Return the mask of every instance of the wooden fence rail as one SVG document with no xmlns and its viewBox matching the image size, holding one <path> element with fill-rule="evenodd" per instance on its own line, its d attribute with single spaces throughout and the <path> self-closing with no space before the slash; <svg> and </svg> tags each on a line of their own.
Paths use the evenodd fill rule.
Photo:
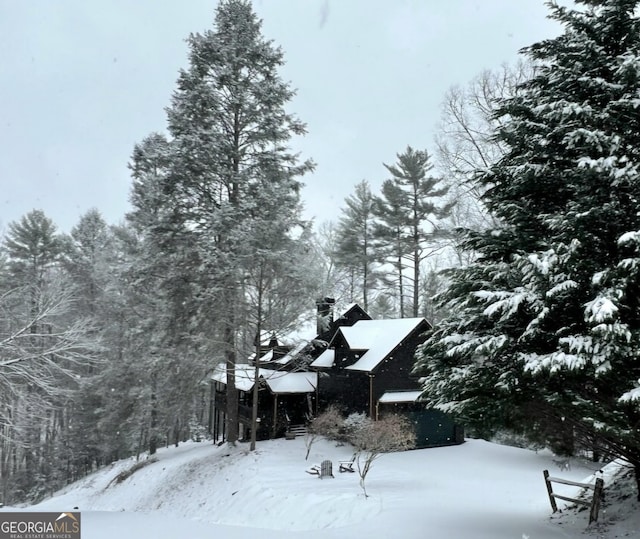
<svg viewBox="0 0 640 539">
<path fill-rule="evenodd" d="M 604 485 L 603 479 L 597 478 L 594 484 L 582 483 L 560 478 L 550 477 L 548 470 L 544 470 L 543 472 L 551 506 L 554 513 L 558 511 L 557 505 L 555 500 L 558 499 L 590 507 L 589 524 L 597 521 L 601 501 L 603 497 Z M 593 499 L 590 501 L 572 498 L 554 493 L 552 486 L 552 482 L 594 490 Z"/>
</svg>

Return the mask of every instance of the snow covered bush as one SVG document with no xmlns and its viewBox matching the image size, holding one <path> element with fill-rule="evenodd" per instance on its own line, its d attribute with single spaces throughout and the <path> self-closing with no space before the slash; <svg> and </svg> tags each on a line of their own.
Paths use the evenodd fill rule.
<svg viewBox="0 0 640 539">
<path fill-rule="evenodd" d="M 372 421 L 365 413 L 358 412 L 349 414 L 343 422 L 342 427 L 339 433 L 339 440 L 345 442 L 352 443 L 352 440 L 357 436 L 359 432 L 368 427 L 369 427 Z"/>
</svg>

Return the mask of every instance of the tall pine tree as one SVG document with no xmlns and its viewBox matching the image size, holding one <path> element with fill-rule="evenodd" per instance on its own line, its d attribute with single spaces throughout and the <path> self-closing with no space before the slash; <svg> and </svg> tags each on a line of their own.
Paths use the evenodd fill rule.
<svg viewBox="0 0 640 539">
<path fill-rule="evenodd" d="M 412 288 L 412 316 L 417 317 L 420 311 L 420 294 L 421 264 L 429 254 L 429 248 L 443 232 L 442 220 L 450 214 L 452 204 L 443 202 L 442 198 L 448 193 L 448 187 L 443 186 L 441 178 L 428 175 L 432 165 L 427 151 L 415 150 L 409 145 L 404 152 L 397 155 L 397 163 L 393 165 L 383 164 L 392 177 L 383 186 L 383 192 L 376 205 L 378 215 L 382 222 L 377 228 L 378 238 L 391 254 L 394 266 L 398 274 L 398 283 L 404 286 L 405 281 L 402 274 L 403 260 L 409 265 L 411 277 L 408 278 Z"/>
<path fill-rule="evenodd" d="M 406 303 L 405 279 L 406 263 L 405 258 L 408 254 L 410 247 L 407 236 L 406 229 L 407 222 L 406 218 L 407 196 L 403 188 L 391 179 L 387 179 L 383 182 L 380 196 L 374 197 L 373 212 L 376 218 L 373 229 L 373 233 L 376 243 L 378 255 L 383 262 L 388 262 L 393 266 L 395 273 L 390 273 L 384 276 L 383 280 L 395 287 L 399 308 L 399 314 L 401 318 L 405 318 L 407 314 Z"/>
<path fill-rule="evenodd" d="M 349 301 L 362 301 L 362 306 L 365 311 L 369 308 L 370 293 L 374 289 L 379 277 L 375 269 L 378 257 L 375 250 L 373 233 L 375 216 L 373 211 L 374 199 L 368 182 L 364 180 L 355 186 L 354 194 L 345 199 L 346 207 L 342 209 L 342 213 L 336 231 L 336 248 L 334 253 L 337 265 L 347 271 L 350 277 L 350 296 Z"/>
<path fill-rule="evenodd" d="M 595 440 L 617 455 L 627 458 L 640 471 L 639 397 L 640 312 L 639 308 L 640 234 L 640 131 L 638 109 L 640 89 L 640 24 L 637 0 L 579 0 L 582 9 L 569 9 L 551 4 L 552 18 L 565 25 L 562 36 L 533 45 L 524 51 L 535 63 L 536 75 L 513 97 L 502 102 L 499 113 L 505 122 L 495 135 L 507 148 L 505 155 L 479 178 L 486 188 L 485 202 L 490 211 L 505 225 L 501 229 L 468 235 L 468 245 L 479 254 L 474 264 L 451 273 L 452 285 L 441 298 L 452 314 L 429 339 L 419 356 L 418 371 L 426 377 L 425 394 L 431 403 L 458 413 L 481 432 L 488 433 L 500 426 L 538 430 L 552 426 L 580 439 Z"/>
<path fill-rule="evenodd" d="M 248 0 L 222 0 L 217 7 L 213 30 L 191 35 L 188 40 L 190 51 L 188 68 L 181 71 L 168 113 L 169 136 L 166 143 L 156 139 L 153 151 L 167 165 L 155 176 L 161 187 L 152 198 L 161 205 L 157 214 L 163 226 L 154 228 L 157 243 L 162 243 L 185 268 L 194 309 L 189 318 L 190 328 L 198 327 L 199 335 L 219 352 L 227 365 L 227 440 L 234 444 L 238 437 L 237 392 L 235 386 L 235 364 L 246 351 L 241 349 L 241 334 L 246 305 L 244 282 L 256 259 L 249 247 L 256 244 L 249 237 L 266 196 L 271 196 L 269 203 L 280 205 L 276 216 L 290 223 L 299 206 L 300 176 L 312 168 L 311 162 L 303 162 L 288 148 L 291 136 L 304 134 L 305 126 L 285 108 L 295 93 L 277 72 L 284 62 L 282 51 L 261 34 L 261 24 Z M 287 233 L 287 226 L 278 228 L 278 234 Z M 261 248 L 268 251 L 270 245 L 262 243 Z"/>
</svg>

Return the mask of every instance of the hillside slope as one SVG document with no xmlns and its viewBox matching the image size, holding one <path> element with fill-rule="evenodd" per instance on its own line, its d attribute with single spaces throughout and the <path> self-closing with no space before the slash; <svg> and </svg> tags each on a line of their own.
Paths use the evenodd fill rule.
<svg viewBox="0 0 640 539">
<path fill-rule="evenodd" d="M 582 512 L 567 511 L 552 518 L 541 470 L 548 468 L 553 474 L 580 481 L 592 474 L 587 464 L 574 462 L 571 470 L 559 472 L 549 453 L 538 453 L 472 439 L 459 446 L 428 449 L 385 455 L 375 462 L 367 481 L 368 499 L 363 496 L 356 473 L 337 473 L 337 461 L 351 457 L 351 448 L 324 441 L 314 444 L 309 461 L 304 461 L 305 447 L 302 439 L 262 442 L 253 454 L 242 445 L 232 450 L 207 443 L 188 443 L 160 451 L 155 462 L 150 462 L 119 483 L 114 478 L 136 464 L 133 460 L 121 461 L 63 490 L 52 498 L 30 508 L 34 510 L 70 510 L 77 507 L 82 511 L 84 539 L 112 538 L 116 529 L 119 539 L 147 537 L 216 537 L 235 538 L 254 536 L 257 528 L 262 538 L 338 538 L 346 537 L 389 538 L 448 537 L 482 539 L 545 539 L 592 536 L 616 537 L 623 530 L 619 521 L 587 529 L 587 515 Z M 334 462 L 335 478 L 321 480 L 304 472 L 311 464 L 328 458 Z M 565 494 L 573 495 L 577 489 L 565 486 Z M 634 537 L 637 532 L 626 527 L 624 531 Z"/>
</svg>

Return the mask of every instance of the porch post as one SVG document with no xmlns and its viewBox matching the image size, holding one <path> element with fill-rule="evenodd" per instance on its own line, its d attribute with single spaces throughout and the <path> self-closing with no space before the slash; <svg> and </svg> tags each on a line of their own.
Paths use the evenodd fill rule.
<svg viewBox="0 0 640 539">
<path fill-rule="evenodd" d="M 374 403 L 373 392 L 373 383 L 374 375 L 370 373 L 369 374 L 369 408 L 370 408 L 369 412 L 369 416 L 372 420 L 376 420 Z"/>
<path fill-rule="evenodd" d="M 273 421 L 272 434 L 272 438 L 276 439 L 277 425 L 277 421 L 278 399 L 278 394 L 275 394 L 274 397 Z"/>
<path fill-rule="evenodd" d="M 211 379 L 210 386 L 210 393 L 209 408 L 208 427 L 208 431 L 209 435 L 213 435 L 214 426 L 214 409 L 215 387 L 215 382 Z"/>
</svg>

